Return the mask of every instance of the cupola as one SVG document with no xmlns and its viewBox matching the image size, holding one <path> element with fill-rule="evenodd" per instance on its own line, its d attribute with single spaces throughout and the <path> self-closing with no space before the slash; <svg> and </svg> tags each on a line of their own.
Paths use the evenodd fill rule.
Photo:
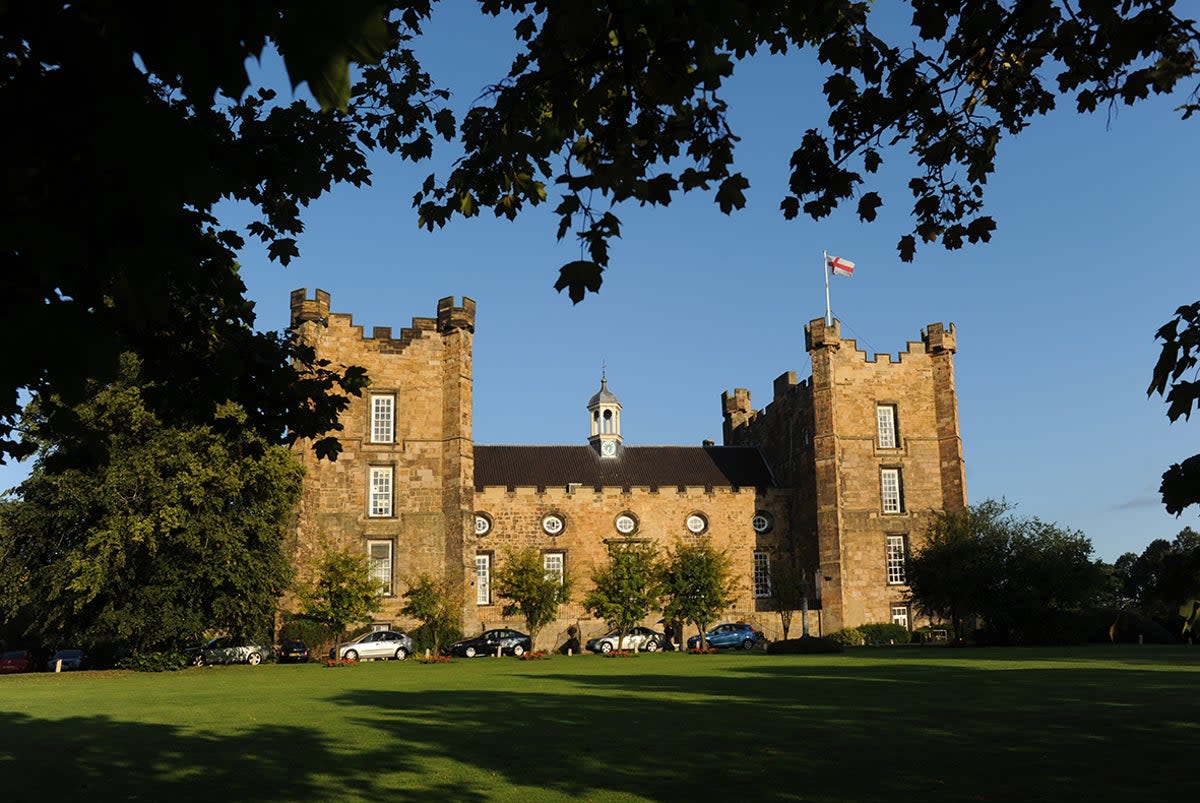
<svg viewBox="0 0 1200 803">
<path fill-rule="evenodd" d="M 602 458 L 614 458 L 619 455 L 622 443 L 620 420 L 621 404 L 615 395 L 608 389 L 606 375 L 602 372 L 601 386 L 598 392 L 592 396 L 587 406 L 591 419 L 589 443 Z"/>
</svg>

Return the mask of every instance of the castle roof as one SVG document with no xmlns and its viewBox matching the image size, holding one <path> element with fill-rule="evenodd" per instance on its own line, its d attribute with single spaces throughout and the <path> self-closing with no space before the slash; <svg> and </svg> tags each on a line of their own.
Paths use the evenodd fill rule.
<svg viewBox="0 0 1200 803">
<path fill-rule="evenodd" d="M 552 487 L 578 483 L 585 487 L 660 487 L 693 486 L 718 487 L 775 487 L 774 478 L 761 453 L 756 447 L 726 446 L 624 446 L 615 458 L 601 458 L 591 446 L 478 446 L 474 447 L 475 487 Z"/>
</svg>

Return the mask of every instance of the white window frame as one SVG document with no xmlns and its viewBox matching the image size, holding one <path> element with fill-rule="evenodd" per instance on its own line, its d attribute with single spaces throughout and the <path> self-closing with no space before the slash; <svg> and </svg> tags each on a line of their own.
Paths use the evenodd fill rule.
<svg viewBox="0 0 1200 803">
<path fill-rule="evenodd" d="M 886 535 L 885 550 L 885 559 L 887 583 L 891 585 L 904 585 L 907 581 L 907 536 L 900 534 Z"/>
<path fill-rule="evenodd" d="M 370 466 L 369 471 L 368 494 L 368 516 L 375 518 L 384 518 L 393 516 L 394 466 Z"/>
<path fill-rule="evenodd" d="M 908 629 L 909 627 L 909 609 L 907 605 L 899 604 L 893 604 L 891 607 L 891 620 L 894 624 L 898 624 Z"/>
<path fill-rule="evenodd" d="M 491 605 L 490 581 L 491 553 L 477 553 L 475 557 L 476 577 L 476 605 Z"/>
<path fill-rule="evenodd" d="M 371 413 L 370 426 L 370 443 L 395 443 L 395 394 L 370 394 L 370 409 Z"/>
<path fill-rule="evenodd" d="M 882 468 L 880 473 L 881 509 L 884 514 L 898 514 L 904 512 L 903 501 L 901 468 Z"/>
<path fill-rule="evenodd" d="M 765 551 L 758 550 L 753 553 L 753 585 L 755 598 L 768 598 L 772 596 L 772 592 L 770 576 L 770 554 Z"/>
<path fill-rule="evenodd" d="M 546 578 L 553 576 L 558 580 L 559 585 L 563 584 L 565 576 L 565 553 L 561 552 L 545 552 L 543 555 L 543 565 Z"/>
<path fill-rule="evenodd" d="M 877 417 L 877 441 L 880 449 L 895 449 L 899 446 L 898 431 L 896 421 L 897 417 L 896 404 L 878 404 L 876 409 Z"/>
<path fill-rule="evenodd" d="M 373 539 L 367 541 L 367 551 L 371 576 L 384 587 L 383 595 L 389 597 L 393 595 L 394 557 L 394 545 L 392 539 Z M 386 547 L 386 557 L 376 556 L 376 547 Z"/>
</svg>

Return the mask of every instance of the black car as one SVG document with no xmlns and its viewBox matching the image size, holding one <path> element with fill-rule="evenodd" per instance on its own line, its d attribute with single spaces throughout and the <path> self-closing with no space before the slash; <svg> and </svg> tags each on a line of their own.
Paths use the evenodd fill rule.
<svg viewBox="0 0 1200 803">
<path fill-rule="evenodd" d="M 280 663 L 304 663 L 310 660 L 310 650 L 304 642 L 297 640 L 286 640 L 281 643 L 278 655 L 278 659 Z"/>
<path fill-rule="evenodd" d="M 507 628 L 490 629 L 478 636 L 458 641 L 452 644 L 443 651 L 447 654 L 470 658 L 480 655 L 496 655 L 498 648 L 502 654 L 509 654 L 519 657 L 532 649 L 532 641 L 529 635 Z"/>
</svg>

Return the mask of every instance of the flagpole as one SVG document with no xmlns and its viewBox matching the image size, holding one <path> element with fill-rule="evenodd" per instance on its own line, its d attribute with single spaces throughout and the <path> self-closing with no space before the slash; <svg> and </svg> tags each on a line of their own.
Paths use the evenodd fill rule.
<svg viewBox="0 0 1200 803">
<path fill-rule="evenodd" d="M 823 251 L 823 257 L 822 261 L 825 285 L 826 305 L 826 325 L 832 326 L 832 319 L 830 301 L 829 278 L 829 264 L 827 251 Z"/>
</svg>

